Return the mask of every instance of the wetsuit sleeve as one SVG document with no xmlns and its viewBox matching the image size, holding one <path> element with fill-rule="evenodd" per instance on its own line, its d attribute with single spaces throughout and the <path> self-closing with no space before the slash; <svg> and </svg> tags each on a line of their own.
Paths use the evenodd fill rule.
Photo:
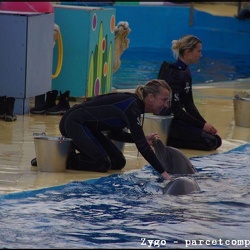
<svg viewBox="0 0 250 250">
<path fill-rule="evenodd" d="M 113 130 L 108 132 L 107 134 L 110 139 L 122 142 L 133 143 L 134 143 L 133 137 L 132 137 L 131 133 L 127 132 L 124 128 L 123 130 Z"/>
<path fill-rule="evenodd" d="M 203 128 L 205 121 L 201 116 L 198 111 L 194 104 L 193 99 L 191 86 L 188 94 L 182 94 L 181 92 L 184 87 L 181 82 L 182 79 L 180 70 L 174 69 L 171 70 L 170 84 L 172 91 L 172 95 L 171 108 L 174 114 L 175 119 L 176 118 L 184 121 L 191 125 L 195 126 L 199 128 Z M 186 110 L 183 109 L 184 106 Z"/>
<path fill-rule="evenodd" d="M 192 114 L 192 118 L 193 117 L 198 120 L 202 122 L 202 123 L 204 127 L 204 123 L 206 123 L 205 119 L 202 117 L 194 103 L 192 89 L 192 87 L 190 87 L 190 91 L 184 103 L 185 110 L 190 114 Z"/>
<path fill-rule="evenodd" d="M 143 130 L 140 121 L 141 111 L 135 101 L 125 112 L 128 120 L 130 132 L 133 138 L 135 144 L 138 150 L 147 162 L 157 171 L 161 174 L 165 171 L 161 163 L 158 159 L 150 145 L 149 145 L 147 141 Z"/>
</svg>

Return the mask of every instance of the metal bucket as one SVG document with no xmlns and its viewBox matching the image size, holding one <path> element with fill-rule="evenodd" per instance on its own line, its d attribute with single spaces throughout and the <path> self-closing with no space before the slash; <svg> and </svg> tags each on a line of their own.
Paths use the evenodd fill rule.
<svg viewBox="0 0 250 250">
<path fill-rule="evenodd" d="M 46 172 L 64 172 L 66 169 L 66 165 L 69 153 L 70 146 L 72 139 L 63 137 L 57 137 L 47 136 L 43 133 L 44 134 L 33 134 L 34 138 L 35 150 L 36 154 L 37 164 L 38 170 Z"/>
<path fill-rule="evenodd" d="M 250 94 L 245 92 L 243 92 L 235 95 L 235 97 L 233 100 L 234 105 L 234 109 L 235 125 L 238 126 L 243 127 L 250 128 Z"/>
<path fill-rule="evenodd" d="M 157 132 L 162 142 L 167 143 L 168 134 L 169 130 L 173 117 L 173 115 L 163 116 L 150 114 L 146 114 L 145 113 L 144 118 L 143 128 L 145 135 L 149 134 L 153 132 Z"/>
</svg>

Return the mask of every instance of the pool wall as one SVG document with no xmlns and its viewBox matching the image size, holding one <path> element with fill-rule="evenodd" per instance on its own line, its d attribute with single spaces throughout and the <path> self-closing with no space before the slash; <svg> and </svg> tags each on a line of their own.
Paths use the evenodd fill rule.
<svg viewBox="0 0 250 250">
<path fill-rule="evenodd" d="M 203 50 L 208 50 L 219 51 L 237 54 L 250 54 L 249 46 L 250 38 L 250 19 L 241 20 L 234 17 L 216 16 L 199 10 L 193 9 L 188 5 L 182 6 L 170 6 L 126 5 L 114 5 L 111 7 L 116 9 L 116 22 L 123 21 L 127 21 L 131 29 L 131 32 L 128 37 L 130 40 L 129 48 L 135 48 L 139 47 L 146 48 L 171 48 L 171 41 L 180 37 L 185 34 L 192 34 L 197 36 L 203 41 Z"/>
</svg>

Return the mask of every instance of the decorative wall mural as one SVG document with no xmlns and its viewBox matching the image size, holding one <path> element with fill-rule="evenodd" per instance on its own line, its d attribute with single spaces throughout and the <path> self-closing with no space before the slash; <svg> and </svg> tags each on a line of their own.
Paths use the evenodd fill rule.
<svg viewBox="0 0 250 250">
<path fill-rule="evenodd" d="M 103 19 L 99 21 L 96 12 L 92 19 L 92 32 L 98 32 L 98 40 L 93 51 L 91 51 L 90 55 L 90 59 L 88 77 L 87 90 L 86 97 L 90 97 L 106 93 L 111 92 L 112 83 L 113 63 L 113 40 L 109 40 L 109 34 L 104 34 Z M 115 17 L 113 14 L 110 19 L 110 30 L 111 34 L 114 34 L 115 26 Z"/>
</svg>

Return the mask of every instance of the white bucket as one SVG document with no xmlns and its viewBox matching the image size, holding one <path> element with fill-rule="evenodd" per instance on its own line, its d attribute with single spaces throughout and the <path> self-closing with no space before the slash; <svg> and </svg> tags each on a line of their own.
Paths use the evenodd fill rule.
<svg viewBox="0 0 250 250">
<path fill-rule="evenodd" d="M 36 154 L 37 164 L 38 170 L 46 172 L 64 172 L 66 169 L 66 165 L 69 153 L 70 146 L 72 139 L 63 137 L 57 137 L 47 136 L 43 134 L 38 135 L 37 133 L 34 137 L 35 150 Z"/>
<path fill-rule="evenodd" d="M 235 125 L 238 126 L 243 127 L 250 128 L 250 111 L 249 113 L 250 107 L 250 93 L 242 92 L 238 92 L 240 93 L 236 94 L 234 100 L 233 98 L 234 110 Z"/>
<path fill-rule="evenodd" d="M 164 116 L 158 115 L 154 115 L 149 113 L 144 115 L 144 119 L 143 128 L 145 135 L 147 135 L 153 132 L 157 132 L 159 137 L 163 141 L 165 145 L 167 144 L 168 134 L 171 124 L 173 117 L 173 115 Z"/>
</svg>

